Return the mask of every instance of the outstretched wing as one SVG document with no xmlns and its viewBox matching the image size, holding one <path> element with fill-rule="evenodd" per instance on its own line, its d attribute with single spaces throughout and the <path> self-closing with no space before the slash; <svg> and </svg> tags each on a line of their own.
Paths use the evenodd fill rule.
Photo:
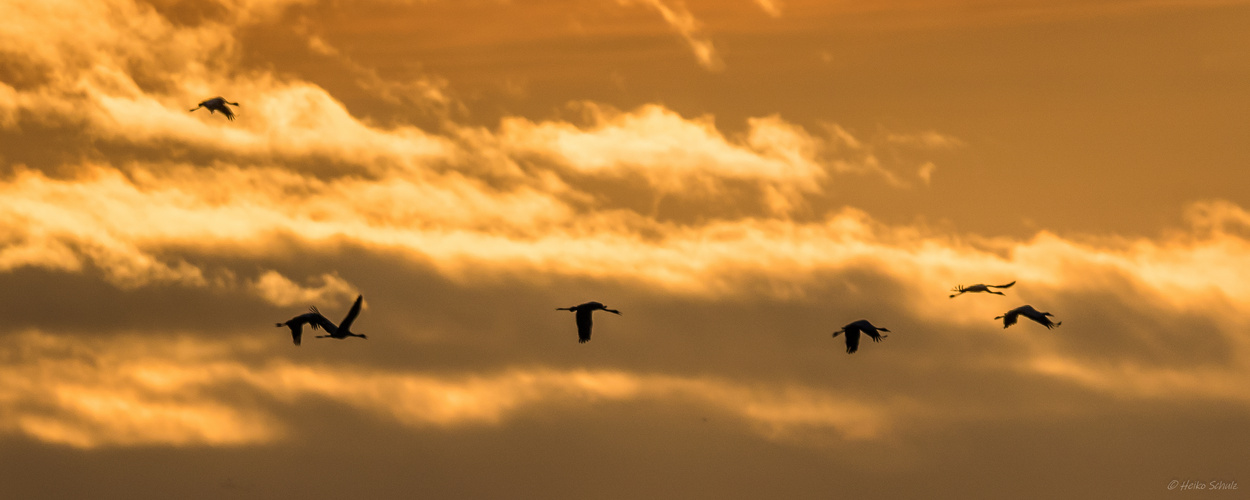
<svg viewBox="0 0 1250 500">
<path fill-rule="evenodd" d="M 1017 323 L 1019 313 L 1018 309 L 1013 309 L 1002 316 L 1004 324 L 1004 328 L 1006 328 Z"/>
<path fill-rule="evenodd" d="M 318 322 L 330 323 L 312 307 L 312 312 L 301 314 L 284 323 L 279 323 L 278 326 L 286 326 L 290 328 L 293 342 L 297 346 L 301 344 L 303 326 L 308 323 L 314 330 L 324 326 Z M 331 328 L 334 325 L 330 324 Z"/>
<path fill-rule="evenodd" d="M 592 310 L 588 308 L 581 308 L 580 305 L 575 314 L 579 338 L 579 343 L 584 343 L 589 341 L 591 336 L 592 322 Z"/>
<path fill-rule="evenodd" d="M 319 324 L 313 320 L 314 316 L 322 316 L 318 309 L 314 306 L 309 306 L 309 313 L 299 316 L 302 318 L 307 318 L 302 321 L 310 324 L 314 330 L 321 328 Z"/>
<path fill-rule="evenodd" d="M 297 323 L 290 326 L 293 342 L 297 346 L 301 345 L 302 329 L 302 324 Z"/>
<path fill-rule="evenodd" d="M 863 333 L 867 334 L 875 342 L 880 342 L 882 337 L 876 328 L 863 328 Z"/>
<path fill-rule="evenodd" d="M 848 327 L 845 332 L 846 338 L 847 353 L 849 354 L 857 352 L 860 338 L 860 330 L 856 327 Z"/>
<path fill-rule="evenodd" d="M 319 313 L 309 313 L 304 316 L 308 316 L 308 322 L 316 328 L 319 327 L 332 335 L 338 331 L 338 327 L 332 322 Z"/>
<path fill-rule="evenodd" d="M 1028 314 L 1029 318 L 1050 329 L 1054 328 L 1059 325 L 1051 320 L 1051 319 L 1040 313 L 1033 314 Z"/>
<path fill-rule="evenodd" d="M 361 309 L 363 299 L 363 295 L 359 295 L 344 319 L 340 323 L 338 327 L 339 328 L 345 331 L 350 331 L 350 327 L 358 315 Z"/>
</svg>

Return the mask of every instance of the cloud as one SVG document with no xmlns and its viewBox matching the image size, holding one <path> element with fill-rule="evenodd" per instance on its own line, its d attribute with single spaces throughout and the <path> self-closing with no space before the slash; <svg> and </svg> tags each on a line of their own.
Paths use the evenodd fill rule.
<svg viewBox="0 0 1250 500">
<path fill-rule="evenodd" d="M 701 32 L 701 24 L 687 8 L 682 0 L 616 0 L 623 5 L 630 5 L 640 3 L 648 6 L 660 13 L 665 22 L 678 32 L 690 48 L 699 64 L 708 70 L 717 71 L 723 68 L 724 64 L 717 53 L 710 38 Z"/>
<path fill-rule="evenodd" d="M 754 0 L 760 7 L 762 9 L 772 17 L 781 17 L 782 14 L 781 9 L 781 4 L 780 0 Z"/>
<path fill-rule="evenodd" d="M 289 237 L 312 250 L 334 240 L 386 251 L 396 250 L 453 276 L 493 267 L 519 273 L 555 273 L 568 276 L 609 277 L 660 286 L 676 293 L 731 295 L 747 275 L 790 283 L 814 272 L 867 265 L 925 287 L 945 289 L 969 275 L 1007 277 L 1054 289 L 1091 290 L 1125 279 L 1174 304 L 1200 304 L 1213 292 L 1241 304 L 1250 303 L 1250 280 L 1239 260 L 1250 248 L 1249 240 L 1228 230 L 1196 235 L 1188 231 L 1163 239 L 1078 241 L 1043 232 L 1027 240 L 965 238 L 926 232 L 922 227 L 884 226 L 851 208 L 810 223 L 775 217 L 715 220 L 693 225 L 659 222 L 630 211 L 610 210 L 583 213 L 539 186 L 501 192 L 458 174 L 413 178 L 400 175 L 373 180 L 354 176 L 325 180 L 276 168 L 221 168 L 208 170 L 168 164 L 160 169 L 92 167 L 77 176 L 55 179 L 27 169 L 0 183 L 5 202 L 0 204 L 0 264 L 5 270 L 31 266 L 79 273 L 87 262 L 123 288 L 170 281 L 196 287 L 214 284 L 213 273 L 188 263 L 191 256 L 225 254 L 266 255 L 264 242 Z M 1195 212 L 1217 214 L 1221 222 L 1246 218 L 1244 210 L 1225 203 L 1196 205 Z"/>
<path fill-rule="evenodd" d="M 275 360 L 254 368 L 235 360 L 227 344 L 187 338 L 164 342 L 128 337 L 88 341 L 35 332 L 11 336 L 12 342 L 0 349 L 0 357 L 12 361 L 0 369 L 0 401 L 7 402 L 0 412 L 0 428 L 48 442 L 83 448 L 155 445 L 186 446 L 260 444 L 283 438 L 294 425 L 263 404 L 245 402 L 267 395 L 272 404 L 296 406 L 318 399 L 331 401 L 419 430 L 435 427 L 504 425 L 521 410 L 534 407 L 594 405 L 598 402 L 651 400 L 704 404 L 742 419 L 766 437 L 793 438 L 793 433 L 830 430 L 850 439 L 874 439 L 883 432 L 889 421 L 875 407 L 815 388 L 749 386 L 722 379 L 600 370 L 509 369 L 490 374 L 439 374 L 410 371 L 397 372 L 342 365 L 310 365 Z M 256 343 L 245 343 L 242 351 L 255 351 Z"/>
<path fill-rule="evenodd" d="M 322 274 L 319 278 L 322 284 L 318 287 L 306 287 L 298 285 L 279 273 L 271 270 L 264 273 L 250 285 L 254 291 L 265 300 L 275 305 L 286 306 L 332 302 L 338 302 L 342 299 L 348 299 L 357 293 L 355 287 L 333 274 Z"/>
<path fill-rule="evenodd" d="M 947 135 L 932 131 L 915 134 L 900 134 L 892 133 L 888 134 L 886 139 L 888 142 L 906 145 L 914 147 L 929 149 L 951 149 L 965 146 L 964 142 L 957 138 Z"/>
<path fill-rule="evenodd" d="M 43 441 L 83 448 L 104 446 L 181 445 L 235 445 L 267 441 L 276 435 L 275 422 L 264 414 L 185 392 L 188 387 L 218 378 L 221 373 L 232 369 L 226 364 L 205 362 L 207 356 L 196 354 L 198 348 L 186 340 L 163 345 L 161 356 L 146 356 L 142 361 L 125 359 L 139 350 L 133 342 L 107 353 L 97 352 L 66 339 L 34 333 L 10 336 L 16 343 L 2 355 L 13 362 L 1 367 L 0 400 L 6 402 L 0 413 L 0 429 L 24 434 Z M 46 359 L 25 357 L 33 352 Z"/>
<path fill-rule="evenodd" d="M 661 106 L 648 105 L 626 113 L 584 102 L 583 107 L 590 119 L 590 125 L 584 128 L 565 122 L 534 122 L 521 118 L 508 118 L 501 124 L 499 135 L 504 149 L 517 155 L 536 155 L 551 158 L 563 166 L 585 174 L 618 177 L 631 173 L 641 174 L 655 188 L 674 193 L 719 179 L 759 180 L 801 191 L 817 191 L 826 174 L 818 157 L 820 141 L 801 128 L 774 116 L 748 119 L 748 131 L 741 140 L 732 141 L 717 130 L 711 117 L 687 119 Z"/>
</svg>

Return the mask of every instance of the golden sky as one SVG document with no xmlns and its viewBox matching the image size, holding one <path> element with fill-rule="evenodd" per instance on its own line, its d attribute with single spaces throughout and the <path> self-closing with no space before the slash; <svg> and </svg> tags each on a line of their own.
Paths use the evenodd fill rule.
<svg viewBox="0 0 1250 500">
<path fill-rule="evenodd" d="M 1250 483 L 1250 130 L 1250 1 L 1236 0 L 548 0 L 43 0 L 0 0 L 0 318 L 0 485 L 18 498 L 1171 498 L 1170 481 Z M 315 306 L 337 322 L 360 292 L 366 307 L 352 328 L 370 339 L 306 339 L 299 348 L 275 324 Z M 893 332 L 850 356 L 831 332 L 862 317 Z M 572 314 L 553 310 L 595 299 L 624 313 L 597 317 L 593 342 L 578 344 Z M 1054 331 L 1026 321 L 1005 331 L 993 317 L 1027 303 L 1064 322 Z M 236 120 L 188 109 L 217 94 L 239 103 Z M 1006 295 L 947 296 L 952 286 L 1014 281 Z"/>
</svg>

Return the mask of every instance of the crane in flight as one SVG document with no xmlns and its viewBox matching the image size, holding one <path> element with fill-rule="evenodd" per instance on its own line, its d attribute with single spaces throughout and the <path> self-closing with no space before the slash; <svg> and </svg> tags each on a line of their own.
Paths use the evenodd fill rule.
<svg viewBox="0 0 1250 500">
<path fill-rule="evenodd" d="M 952 291 L 957 293 L 950 295 L 950 298 L 953 298 L 964 293 L 982 292 L 1006 296 L 1004 293 L 991 290 L 989 288 L 1008 288 L 1014 285 L 1016 282 L 1014 281 L 1004 285 L 994 285 L 978 284 L 967 287 L 958 284 Z"/>
<path fill-rule="evenodd" d="M 579 343 L 584 343 L 589 341 L 591 336 L 592 320 L 592 312 L 596 310 L 603 310 L 614 314 L 621 315 L 619 311 L 607 308 L 601 303 L 592 301 L 576 306 L 564 308 L 558 308 L 555 310 L 566 310 L 575 312 L 575 316 L 578 329 Z"/>
<path fill-rule="evenodd" d="M 1048 317 L 1053 316 L 1051 313 L 1038 311 L 1030 305 L 1024 305 L 1009 311 L 1003 315 L 993 319 L 1003 319 L 1004 329 L 1012 325 L 1017 323 L 1018 316 L 1023 315 L 1023 316 L 1045 326 L 1050 329 L 1060 326 L 1063 322 L 1052 322 Z"/>
<path fill-rule="evenodd" d="M 305 324 L 310 324 L 315 331 L 319 328 L 318 318 L 324 319 L 324 317 L 319 313 L 315 307 L 310 307 L 309 312 L 297 316 L 285 322 L 276 323 L 277 328 L 285 326 L 290 327 L 293 343 L 297 346 L 301 345 L 302 331 Z"/>
<path fill-rule="evenodd" d="M 216 97 L 200 102 L 197 107 L 190 110 L 192 112 L 201 108 L 209 109 L 211 115 L 214 111 L 223 113 L 229 120 L 233 121 L 235 118 L 235 114 L 230 108 L 226 106 L 227 104 L 238 107 L 240 105 L 235 102 L 229 102 L 223 97 Z"/>
<path fill-rule="evenodd" d="M 862 319 L 846 325 L 841 330 L 833 332 L 832 337 L 835 338 L 841 334 L 846 333 L 847 354 L 855 353 L 858 349 L 861 332 L 869 336 L 875 342 L 880 342 L 882 338 L 888 337 L 888 335 L 881 335 L 877 332 L 891 332 L 887 329 L 874 326 L 867 320 Z"/>
<path fill-rule="evenodd" d="M 345 339 L 351 337 L 359 337 L 367 340 L 367 335 L 350 332 L 351 326 L 361 310 L 364 295 L 358 295 L 357 299 L 343 320 L 337 326 L 325 317 L 314 307 L 310 307 L 310 312 L 295 317 L 283 323 L 276 323 L 278 327 L 286 326 L 290 328 L 295 345 L 300 345 L 303 324 L 310 324 L 314 330 L 319 328 L 325 331 L 328 335 L 320 335 L 315 338 L 324 338 Z"/>
</svg>

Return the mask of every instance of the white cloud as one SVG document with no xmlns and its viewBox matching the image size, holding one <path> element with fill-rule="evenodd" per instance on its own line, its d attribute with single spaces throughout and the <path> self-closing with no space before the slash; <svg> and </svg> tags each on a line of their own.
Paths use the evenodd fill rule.
<svg viewBox="0 0 1250 500">
<path fill-rule="evenodd" d="M 710 38 L 701 32 L 701 24 L 688 9 L 682 0 L 616 0 L 623 5 L 628 5 L 640 3 L 655 9 L 661 15 L 665 22 L 678 32 L 689 46 L 697 61 L 706 69 L 714 71 L 723 69 L 723 62 L 718 55 Z"/>
<path fill-rule="evenodd" d="M 298 285 L 278 272 L 270 270 L 264 273 L 249 286 L 262 298 L 275 305 L 282 306 L 302 305 L 335 302 L 352 297 L 358 293 L 354 287 L 334 274 L 323 274 L 318 278 L 322 285 L 316 287 Z"/>
<path fill-rule="evenodd" d="M 583 129 L 566 122 L 534 122 L 521 118 L 505 118 L 499 133 L 504 149 L 515 155 L 536 155 L 554 159 L 564 166 L 580 173 L 617 177 L 632 173 L 643 176 L 656 188 L 666 192 L 677 192 L 721 179 L 746 179 L 784 186 L 793 191 L 818 191 L 826 174 L 819 159 L 820 141 L 801 128 L 774 116 L 749 119 L 746 137 L 739 141 L 731 140 L 718 131 L 711 117 L 687 119 L 661 106 L 650 105 L 625 113 L 591 104 L 583 104 L 593 123 Z"/>
<path fill-rule="evenodd" d="M 177 446 L 258 444 L 280 439 L 294 422 L 286 422 L 258 406 L 242 403 L 266 394 L 275 402 L 293 406 L 312 398 L 328 400 L 418 429 L 474 425 L 502 426 L 520 410 L 540 406 L 565 405 L 590 406 L 599 402 L 655 400 L 707 405 L 742 419 L 767 438 L 794 439 L 794 433 L 832 431 L 848 439 L 875 439 L 891 424 L 878 407 L 827 391 L 793 385 L 782 388 L 739 384 L 730 380 L 604 370 L 511 369 L 489 374 L 441 375 L 407 371 L 381 371 L 358 367 L 274 362 L 255 368 L 230 359 L 236 349 L 219 342 L 196 348 L 190 339 L 156 342 L 131 338 L 93 341 L 83 347 L 81 340 L 34 332 L 13 336 L 13 341 L 0 349 L 0 355 L 11 361 L 0 368 L 0 430 L 23 434 L 40 440 L 82 448 L 160 444 Z M 254 341 L 241 349 L 250 352 L 258 347 Z M 252 393 L 249 397 L 231 398 L 241 391 Z"/>
</svg>

